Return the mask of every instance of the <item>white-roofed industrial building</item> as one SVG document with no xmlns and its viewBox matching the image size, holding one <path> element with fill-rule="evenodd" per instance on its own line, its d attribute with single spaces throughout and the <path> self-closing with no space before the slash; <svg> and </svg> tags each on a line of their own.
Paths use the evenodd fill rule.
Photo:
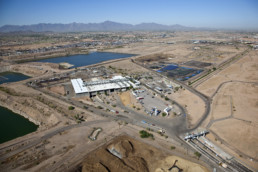
<svg viewBox="0 0 258 172">
<path fill-rule="evenodd" d="M 106 80 L 89 81 L 85 82 L 81 79 L 80 78 L 71 80 L 72 84 L 72 85 L 77 96 L 79 95 L 83 96 L 87 96 L 91 97 L 97 95 L 97 93 L 106 93 L 108 94 L 115 91 L 121 91 L 126 89 L 130 87 L 131 85 L 133 88 L 137 88 L 138 86 L 132 82 L 127 78 L 120 76 L 114 76 L 112 79 Z"/>
</svg>

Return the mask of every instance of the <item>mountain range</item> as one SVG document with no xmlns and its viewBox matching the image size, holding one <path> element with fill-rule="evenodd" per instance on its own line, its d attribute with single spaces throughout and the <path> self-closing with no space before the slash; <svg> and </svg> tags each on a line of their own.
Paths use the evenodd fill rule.
<svg viewBox="0 0 258 172">
<path fill-rule="evenodd" d="M 180 25 L 165 25 L 154 23 L 143 23 L 135 25 L 129 24 L 121 23 L 110 21 L 104 21 L 106 22 L 98 23 L 78 23 L 62 24 L 58 24 L 44 23 L 29 25 L 5 25 L 1 27 L 0 28 L 0 32 L 10 32 L 23 31 L 44 32 L 50 31 L 53 32 L 74 32 L 93 31 L 137 31 L 135 30 L 142 31 L 182 31 L 203 30 L 211 30 L 206 28 L 202 28 L 188 27 Z"/>
</svg>

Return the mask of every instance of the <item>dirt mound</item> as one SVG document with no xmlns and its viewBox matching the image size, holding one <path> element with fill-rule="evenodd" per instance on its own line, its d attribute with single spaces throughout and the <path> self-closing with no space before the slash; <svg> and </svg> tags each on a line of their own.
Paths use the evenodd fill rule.
<svg viewBox="0 0 258 172">
<path fill-rule="evenodd" d="M 158 171 L 163 169 L 167 169 L 173 165 L 175 158 L 179 161 L 177 165 L 185 171 L 189 171 L 189 169 L 197 169 L 201 171 L 209 171 L 206 168 L 199 165 L 183 159 L 178 157 L 173 156 L 174 159 L 167 159 L 168 155 L 167 153 L 163 151 L 139 141 L 131 138 L 127 136 L 120 136 L 115 138 L 112 142 L 99 148 L 88 155 L 82 164 L 82 172 L 89 172 L 87 171 L 94 172 L 104 171 L 117 172 L 141 172 Z"/>
<path fill-rule="evenodd" d="M 85 164 L 82 169 L 82 171 L 92 172 L 97 171 L 105 172 L 109 172 L 109 171 L 104 165 L 99 162 L 100 163 L 90 164 Z"/>
<path fill-rule="evenodd" d="M 129 140 L 123 140 L 119 141 L 117 143 L 111 144 L 110 144 L 107 149 L 110 151 L 111 150 L 115 150 L 116 152 L 120 152 L 118 153 L 122 156 L 120 157 L 128 157 L 131 152 L 132 154 L 134 150 L 133 145 Z"/>
<path fill-rule="evenodd" d="M 163 155 L 155 149 L 126 136 L 120 136 L 115 139 L 109 144 L 104 146 L 88 155 L 82 165 L 82 172 L 91 171 L 97 172 L 104 167 L 106 168 L 103 171 L 107 170 L 113 172 L 119 172 L 123 171 L 128 172 L 136 172 L 134 171 L 143 172 L 149 172 L 150 164 L 154 162 L 150 159 L 149 152 L 157 152 L 158 157 L 159 156 Z M 140 151 L 145 150 L 146 151 Z"/>
<path fill-rule="evenodd" d="M 131 156 L 133 157 L 130 157 L 126 159 L 125 158 L 125 162 L 128 166 L 133 167 L 134 170 L 132 171 L 147 172 L 149 171 L 147 162 L 146 162 L 144 158 L 135 156 Z"/>
</svg>

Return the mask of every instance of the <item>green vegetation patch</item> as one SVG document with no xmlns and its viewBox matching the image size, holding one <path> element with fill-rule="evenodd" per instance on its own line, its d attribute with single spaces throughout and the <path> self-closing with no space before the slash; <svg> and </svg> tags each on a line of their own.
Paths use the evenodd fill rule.
<svg viewBox="0 0 258 172">
<path fill-rule="evenodd" d="M 140 137 L 143 138 L 150 138 L 148 137 L 154 138 L 153 134 L 150 133 L 144 130 L 140 130 L 142 131 L 139 131 Z"/>
<path fill-rule="evenodd" d="M 68 110 L 74 110 L 75 108 L 76 107 L 70 106 L 69 105 Z"/>
<path fill-rule="evenodd" d="M 197 152 L 193 153 L 198 157 L 198 160 L 201 156 L 201 153 Z"/>
</svg>

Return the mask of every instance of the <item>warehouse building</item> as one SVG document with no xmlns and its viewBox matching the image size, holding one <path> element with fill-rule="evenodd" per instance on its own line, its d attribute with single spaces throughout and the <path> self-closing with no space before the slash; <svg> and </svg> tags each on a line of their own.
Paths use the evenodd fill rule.
<svg viewBox="0 0 258 172">
<path fill-rule="evenodd" d="M 106 93 L 108 94 L 115 91 L 121 91 L 125 90 L 131 86 L 134 88 L 137 88 L 139 84 L 139 82 L 134 83 L 129 80 L 129 78 L 121 77 L 123 76 L 114 76 L 112 79 L 106 80 L 89 81 L 85 82 L 81 79 L 80 78 L 71 80 L 72 85 L 77 96 L 90 96 L 88 97 L 96 96 L 98 92 L 99 93 Z"/>
</svg>

